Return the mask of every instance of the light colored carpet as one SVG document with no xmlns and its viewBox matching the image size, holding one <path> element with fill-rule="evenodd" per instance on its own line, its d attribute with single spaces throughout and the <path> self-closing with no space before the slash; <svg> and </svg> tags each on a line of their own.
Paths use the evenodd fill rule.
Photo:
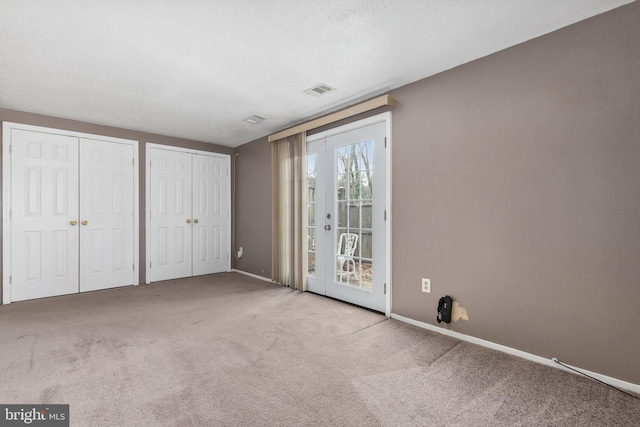
<svg viewBox="0 0 640 427">
<path fill-rule="evenodd" d="M 384 426 L 581 425 L 639 425 L 640 402 L 588 379 L 466 343 L 386 318 L 380 315 L 316 295 L 294 291 L 234 273 L 227 273 L 126 288 L 24 302 L 0 307 L 0 403 L 70 403 L 71 426 L 176 426 L 337 425 Z"/>
</svg>

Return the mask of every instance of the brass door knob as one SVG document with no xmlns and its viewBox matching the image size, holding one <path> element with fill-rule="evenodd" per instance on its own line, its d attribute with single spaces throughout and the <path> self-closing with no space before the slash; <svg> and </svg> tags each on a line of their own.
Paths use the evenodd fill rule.
<svg viewBox="0 0 640 427">
<path fill-rule="evenodd" d="M 199 222 L 198 219 L 194 219 L 193 222 L 197 224 Z"/>
<path fill-rule="evenodd" d="M 70 223 L 70 225 L 75 226 L 77 225 L 77 221 L 73 220 L 71 220 Z"/>
<path fill-rule="evenodd" d="M 191 223 L 191 219 L 187 219 L 186 221 L 187 223 Z"/>
<path fill-rule="evenodd" d="M 88 221 L 86 220 L 84 220 L 80 223 L 83 225 L 88 225 Z"/>
</svg>

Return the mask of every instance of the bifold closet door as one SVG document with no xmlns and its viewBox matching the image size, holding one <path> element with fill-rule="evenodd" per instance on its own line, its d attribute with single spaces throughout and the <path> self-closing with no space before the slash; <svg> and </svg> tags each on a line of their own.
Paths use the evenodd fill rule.
<svg viewBox="0 0 640 427">
<path fill-rule="evenodd" d="M 134 149 L 132 145 L 99 140 L 88 139 L 43 132 L 12 129 L 11 134 L 11 276 L 11 302 L 130 285 L 134 283 L 134 163 Z"/>
<path fill-rule="evenodd" d="M 133 146 L 125 144 L 89 139 L 80 139 L 80 214 L 79 218 L 80 238 L 80 292 L 130 285 L 134 282 L 134 257 L 133 253 L 134 231 L 134 183 Z"/>
<path fill-rule="evenodd" d="M 74 293 L 78 292 L 78 144 L 78 139 L 74 137 L 13 129 L 11 133 L 11 254 L 11 301 L 18 301 Z"/>
<path fill-rule="evenodd" d="M 191 215 L 192 199 L 192 184 L 191 153 L 157 149 L 150 149 L 150 178 L 149 189 L 150 193 L 149 222 L 150 244 L 148 251 L 150 267 L 148 281 L 166 280 L 192 276 L 192 219 Z"/>
<path fill-rule="evenodd" d="M 230 188 L 229 161 L 226 157 L 153 147 L 148 148 L 149 187 L 148 202 L 148 230 L 149 235 L 147 281 L 150 282 L 222 272 L 229 270 L 229 194 Z"/>
</svg>

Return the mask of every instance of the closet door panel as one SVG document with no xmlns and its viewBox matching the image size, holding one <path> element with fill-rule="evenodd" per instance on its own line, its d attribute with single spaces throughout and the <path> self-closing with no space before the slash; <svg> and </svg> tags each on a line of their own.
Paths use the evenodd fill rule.
<svg viewBox="0 0 640 427">
<path fill-rule="evenodd" d="M 80 292 L 130 285 L 134 283 L 134 258 L 133 254 L 134 238 L 134 183 L 133 146 L 112 142 L 88 139 L 80 139 Z"/>
<path fill-rule="evenodd" d="M 192 275 L 192 177 L 191 154 L 180 152 L 152 148 L 149 152 L 151 164 L 150 171 L 149 220 L 150 246 L 147 250 L 150 264 L 148 281 L 166 280 L 183 277 L 188 277 Z"/>
<path fill-rule="evenodd" d="M 78 138 L 39 132 L 13 129 L 11 133 L 11 254 L 11 301 L 18 301 L 78 292 Z"/>
<path fill-rule="evenodd" d="M 193 192 L 194 196 L 193 211 L 194 222 L 193 267 L 193 275 L 200 275 L 214 273 L 228 270 L 229 256 L 228 247 L 227 224 L 229 212 L 228 201 L 229 175 L 226 159 L 210 156 L 193 154 Z"/>
</svg>

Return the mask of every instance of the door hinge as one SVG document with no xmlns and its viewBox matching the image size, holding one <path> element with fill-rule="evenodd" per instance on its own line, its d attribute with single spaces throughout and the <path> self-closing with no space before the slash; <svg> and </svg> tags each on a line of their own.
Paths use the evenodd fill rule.
<svg viewBox="0 0 640 427">
<path fill-rule="evenodd" d="M 135 263 L 133 263 L 132 266 L 132 270 L 135 271 Z"/>
<path fill-rule="evenodd" d="M 227 252 L 226 257 L 227 261 L 229 259 L 229 255 Z"/>
<path fill-rule="evenodd" d="M 10 144 L 9 147 L 9 152 L 11 155 L 12 151 L 12 144 Z"/>
<path fill-rule="evenodd" d="M 152 262 L 149 263 L 149 267 L 151 270 L 152 266 Z"/>
<path fill-rule="evenodd" d="M 387 148 L 387 139 L 385 136 L 384 143 L 385 148 Z"/>
<path fill-rule="evenodd" d="M 387 292 L 387 285 L 388 284 L 384 283 L 384 292 L 385 296 Z"/>
<path fill-rule="evenodd" d="M 384 210 L 384 221 L 388 220 L 387 219 L 387 212 L 388 211 Z"/>
<path fill-rule="evenodd" d="M 12 275 L 10 275 L 9 278 L 9 284 L 12 284 Z"/>
<path fill-rule="evenodd" d="M 152 163 L 153 163 L 150 159 L 149 163 L 149 167 L 152 167 Z"/>
<path fill-rule="evenodd" d="M 136 159 L 132 158 L 132 165 L 135 166 L 135 160 Z"/>
</svg>

